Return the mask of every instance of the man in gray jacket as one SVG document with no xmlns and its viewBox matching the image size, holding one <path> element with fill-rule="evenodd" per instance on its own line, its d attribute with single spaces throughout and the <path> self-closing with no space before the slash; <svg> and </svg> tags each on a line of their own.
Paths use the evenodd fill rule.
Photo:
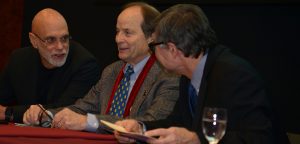
<svg viewBox="0 0 300 144">
<path fill-rule="evenodd" d="M 75 104 L 63 109 L 55 114 L 52 124 L 52 127 L 65 129 L 80 130 L 95 131 L 98 129 L 100 120 L 107 120 L 113 122 L 120 119 L 127 118 L 134 118 L 140 120 L 156 120 L 166 118 L 173 109 L 178 97 L 178 86 L 179 80 L 177 76 L 168 74 L 163 70 L 157 62 L 155 56 L 150 51 L 148 45 L 152 40 L 151 35 L 153 31 L 153 19 L 160 14 L 154 7 L 144 3 L 138 2 L 136 3 L 131 3 L 126 5 L 118 17 L 116 27 L 116 35 L 115 40 L 118 47 L 118 55 L 121 60 L 114 63 L 105 68 L 103 72 L 100 80 L 88 93 L 83 99 L 79 99 Z M 131 70 L 133 67 L 133 74 L 130 75 L 128 90 L 121 90 L 120 93 L 124 92 L 126 97 L 123 101 L 125 105 L 121 105 L 122 101 L 118 106 L 118 100 L 122 99 L 123 94 L 119 94 L 119 86 L 121 89 L 123 82 L 123 78 L 127 76 L 126 71 Z M 30 119 L 25 118 L 25 121 L 31 123 Z"/>
</svg>

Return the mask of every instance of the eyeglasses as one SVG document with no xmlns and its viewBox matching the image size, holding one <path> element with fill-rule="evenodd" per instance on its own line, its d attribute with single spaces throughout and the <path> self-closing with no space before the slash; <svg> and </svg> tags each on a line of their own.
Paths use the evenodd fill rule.
<svg viewBox="0 0 300 144">
<path fill-rule="evenodd" d="M 51 46 L 55 45 L 58 41 L 58 38 L 52 36 L 48 37 L 45 39 L 43 39 L 36 34 L 32 32 L 33 35 L 35 36 L 47 46 Z M 59 40 L 62 44 L 66 44 L 70 42 L 68 41 L 73 38 L 69 35 L 65 35 L 61 37 L 60 36 Z"/>
<path fill-rule="evenodd" d="M 41 108 L 42 112 L 42 113 L 39 118 L 39 126 L 44 127 L 51 127 L 53 118 L 51 117 L 53 116 L 50 116 L 45 108 L 42 108 L 44 107 L 40 104 L 37 105 Z M 47 120 L 43 119 L 44 113 L 45 115 L 48 119 Z"/>
<path fill-rule="evenodd" d="M 166 44 L 164 42 L 160 42 L 154 43 L 156 42 L 152 42 L 148 44 L 148 46 L 153 53 L 155 52 L 155 48 L 156 46 L 162 44 Z"/>
</svg>

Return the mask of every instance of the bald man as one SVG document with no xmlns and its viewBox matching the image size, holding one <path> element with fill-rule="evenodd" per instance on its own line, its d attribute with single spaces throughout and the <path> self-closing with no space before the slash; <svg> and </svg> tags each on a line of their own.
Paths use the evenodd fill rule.
<svg viewBox="0 0 300 144">
<path fill-rule="evenodd" d="M 156 60 L 155 56 L 150 51 L 148 45 L 152 40 L 151 35 L 153 31 L 153 26 L 154 18 L 160 14 L 154 7 L 142 2 L 133 2 L 124 6 L 117 19 L 115 41 L 118 48 L 118 56 L 121 60 L 115 62 L 105 68 L 99 81 L 87 94 L 84 98 L 80 99 L 73 105 L 69 106 L 58 112 L 53 110 L 51 112 L 55 115 L 53 120 L 52 127 L 75 130 L 84 130 L 94 132 L 103 132 L 101 125 L 100 120 L 106 120 L 111 122 L 125 118 L 135 118 L 139 120 L 145 120 L 150 121 L 165 118 L 173 109 L 179 95 L 178 91 L 179 77 L 174 75 L 167 74 L 160 66 Z M 29 120 L 24 123 L 35 123 L 35 121 Z M 131 71 L 131 75 L 126 72 Z"/>
<path fill-rule="evenodd" d="M 32 22 L 32 31 L 28 33 L 32 46 L 15 50 L 11 56 L 9 61 L 0 78 L 0 120 L 5 120 L 11 122 L 23 122 L 23 115 L 33 119 L 38 119 L 42 112 L 41 108 L 36 105 L 41 104 L 45 109 L 60 107 L 72 104 L 79 98 L 83 97 L 86 92 L 98 81 L 100 70 L 95 58 L 84 48 L 79 44 L 73 41 L 70 41 L 70 36 L 67 23 L 63 16 L 54 9 L 46 8 L 36 14 Z"/>
</svg>

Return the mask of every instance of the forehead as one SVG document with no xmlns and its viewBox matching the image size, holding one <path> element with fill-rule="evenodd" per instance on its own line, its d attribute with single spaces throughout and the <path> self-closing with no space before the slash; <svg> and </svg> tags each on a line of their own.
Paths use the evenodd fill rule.
<svg viewBox="0 0 300 144">
<path fill-rule="evenodd" d="M 51 16 L 47 18 L 42 18 L 38 21 L 37 21 L 35 25 L 35 29 L 37 32 L 39 34 L 43 36 L 59 36 L 63 35 L 68 34 L 68 27 L 66 23 L 62 18 L 58 17 L 51 17 Z"/>
<path fill-rule="evenodd" d="M 66 26 L 62 25 L 53 25 L 51 26 L 50 26 L 42 30 L 43 35 L 48 36 L 61 36 L 67 34 L 68 34 L 68 28 Z"/>
<path fill-rule="evenodd" d="M 122 11 L 119 15 L 117 21 L 117 28 L 126 29 L 132 29 L 141 28 L 141 25 L 143 21 L 143 18 L 141 8 L 137 6 L 132 6 L 134 7 L 130 7 Z"/>
</svg>

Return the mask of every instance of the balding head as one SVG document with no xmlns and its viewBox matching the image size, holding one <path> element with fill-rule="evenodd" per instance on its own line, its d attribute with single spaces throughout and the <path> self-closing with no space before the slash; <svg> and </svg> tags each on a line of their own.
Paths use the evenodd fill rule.
<svg viewBox="0 0 300 144">
<path fill-rule="evenodd" d="M 32 32 L 37 33 L 37 34 L 46 32 L 51 31 L 54 29 L 60 28 L 64 28 L 64 29 L 68 30 L 67 22 L 66 21 L 62 15 L 57 11 L 53 9 L 49 8 L 47 8 L 38 12 L 35 16 L 32 22 Z"/>
</svg>

